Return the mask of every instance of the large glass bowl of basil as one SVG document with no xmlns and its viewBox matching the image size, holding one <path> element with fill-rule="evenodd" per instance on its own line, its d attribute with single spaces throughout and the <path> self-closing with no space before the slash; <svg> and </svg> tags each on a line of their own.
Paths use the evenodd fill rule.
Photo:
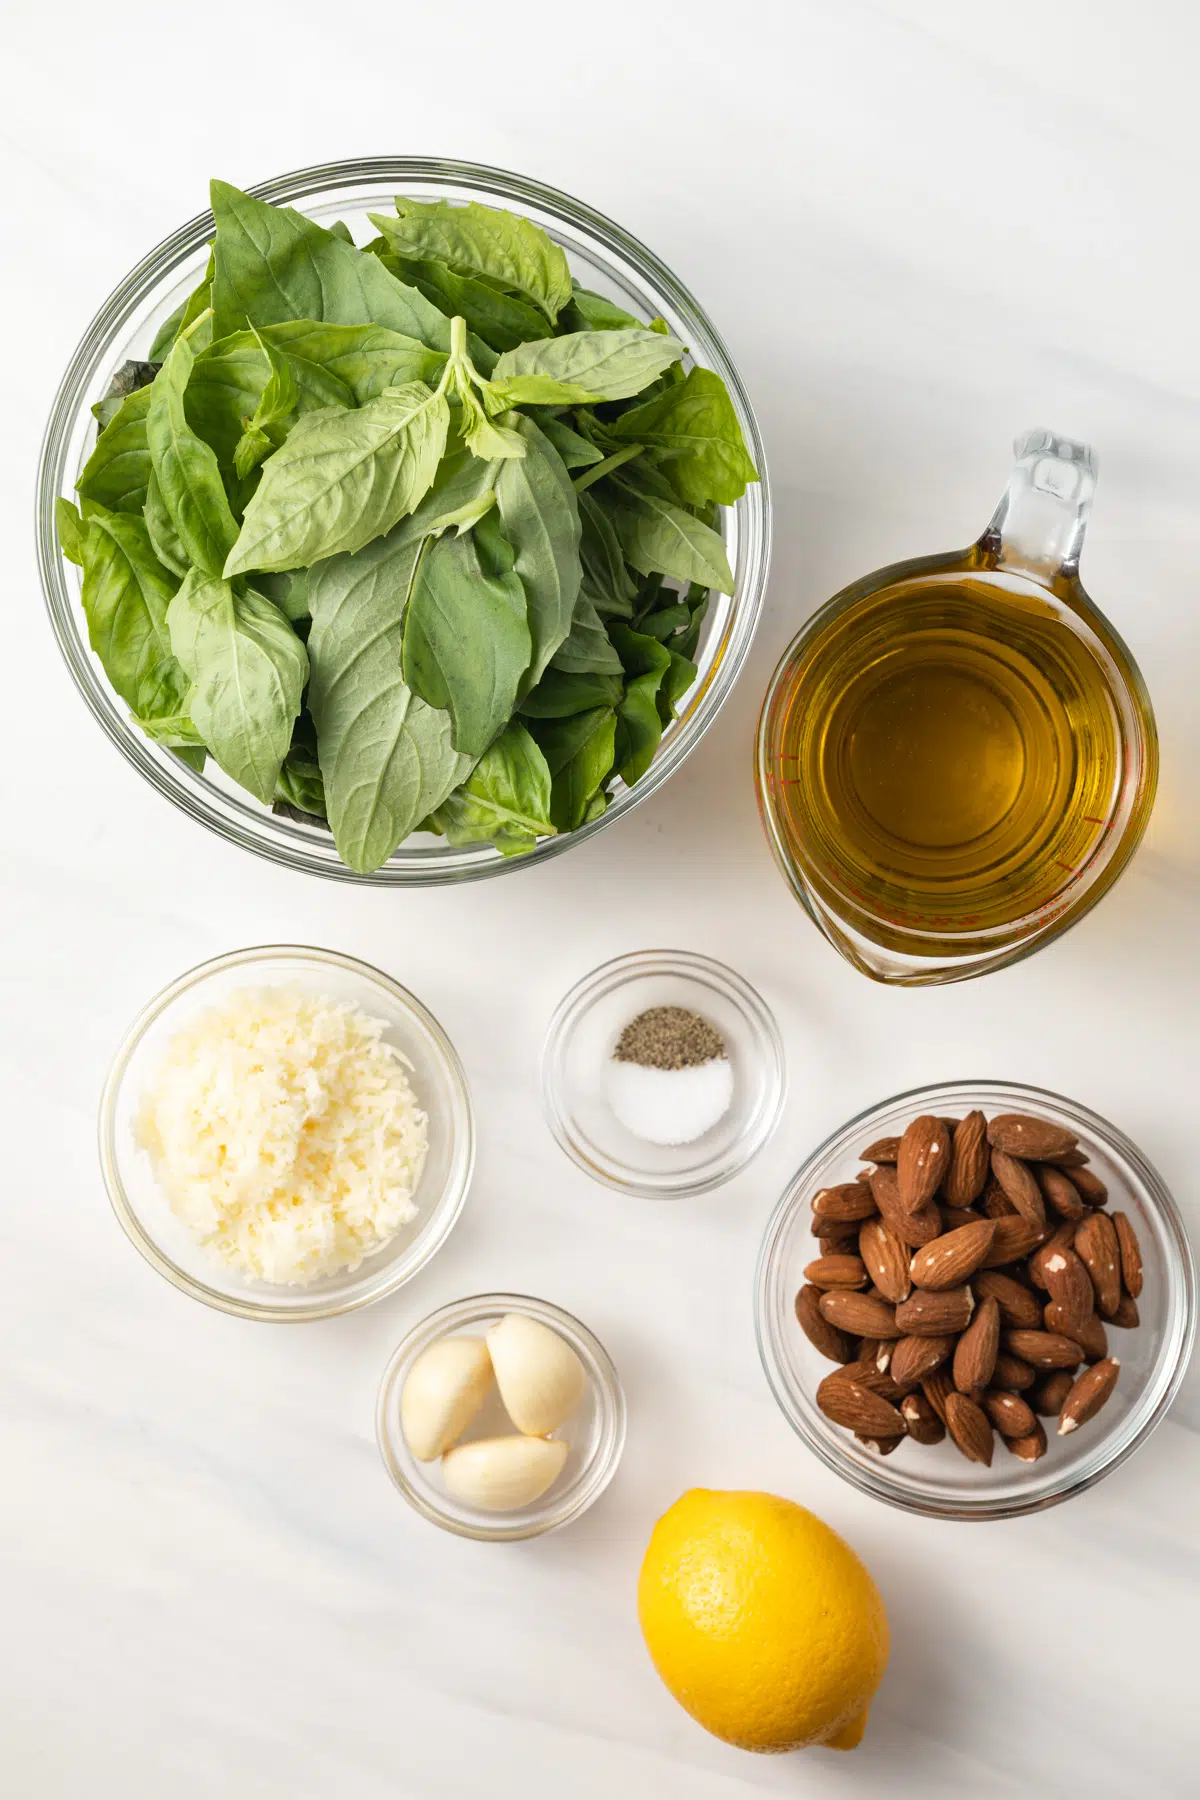
<svg viewBox="0 0 1200 1800">
<path fill-rule="evenodd" d="M 650 602 L 637 568 L 623 571 L 639 588 L 633 616 L 601 621 L 622 648 L 623 675 L 599 681 L 598 704 L 546 720 L 515 719 L 532 730 L 549 766 L 578 771 L 578 795 L 565 793 L 565 778 L 554 773 L 558 829 L 545 835 L 536 821 L 548 812 L 545 771 L 538 760 L 541 799 L 521 790 L 529 771 L 480 763 L 480 787 L 444 828 L 453 805 L 433 814 L 433 830 L 416 829 L 379 862 L 380 828 L 348 867 L 329 829 L 305 800 L 321 790 L 316 746 L 305 734 L 306 711 L 299 722 L 276 790 L 260 802 L 193 740 L 189 717 L 176 718 L 173 698 L 156 694 L 155 741 L 138 726 L 129 692 L 116 692 L 91 642 L 81 600 L 78 540 L 72 512 L 64 509 L 96 444 L 98 424 L 115 413 L 114 379 L 137 388 L 153 371 L 126 367 L 169 356 L 172 329 L 187 334 L 187 303 L 204 281 L 215 224 L 211 211 L 189 221 L 141 262 L 101 308 L 71 361 L 50 417 L 39 470 L 39 559 L 51 620 L 73 678 L 110 740 L 158 791 L 207 828 L 279 864 L 339 880 L 386 885 L 432 884 L 483 877 L 542 860 L 586 839 L 660 788 L 711 724 L 743 665 L 762 604 L 769 557 L 770 505 L 761 439 L 745 390 L 718 333 L 696 301 L 653 253 L 618 226 L 582 203 L 529 178 L 474 164 L 396 157 L 340 162 L 290 173 L 250 190 L 254 201 L 289 208 L 359 248 L 379 229 L 368 216 L 391 211 L 398 195 L 418 213 L 437 202 L 504 209 L 532 222 L 564 252 L 576 288 L 570 330 L 620 328 L 624 314 L 687 347 L 670 378 L 702 368 L 721 378 L 743 450 L 742 469 L 758 471 L 733 502 L 688 508 L 723 540 L 730 593 L 670 579 Z M 530 408 L 553 441 L 574 484 L 600 452 L 615 484 L 622 479 L 613 407 L 598 409 L 600 444 L 579 446 L 568 407 Z M 271 417 L 288 406 L 287 370 L 263 347 L 269 376 L 236 447 L 251 470 L 280 443 Z M 444 268 L 404 265 L 448 318 L 459 306 Z M 252 600 L 241 604 L 242 641 L 257 655 L 278 617 Z M 273 607 L 295 621 L 306 604 L 288 575 L 273 574 L 260 582 Z M 499 412 L 488 391 L 486 408 L 470 397 L 452 415 L 459 422 L 471 404 L 480 433 L 521 424 L 516 412 Z M 227 626 L 211 588 L 203 594 L 189 648 Z M 352 775 L 353 804 L 371 813 L 380 772 L 370 756 Z M 640 508 L 667 494 L 659 455 L 646 455 Z M 118 635 L 128 625 L 118 581 L 111 597 L 101 595 L 102 629 Z M 158 529 L 138 497 L 137 530 L 145 516 L 155 551 L 180 539 L 164 513 Z M 614 729 L 630 780 L 611 772 L 594 788 Z M 350 705 L 350 724 L 382 704 L 378 732 L 388 734 L 387 700 L 368 694 Z M 306 679 L 304 663 L 289 649 L 278 678 L 284 688 Z M 479 559 L 508 552 L 481 523 L 465 540 L 480 539 Z M 640 612 L 652 604 L 654 641 L 672 652 L 669 675 L 665 656 L 646 644 Z M 509 561 L 484 568 L 501 605 Z M 110 533 L 119 553 L 125 528 L 119 518 Z M 464 354 L 487 355 L 473 332 Z M 244 753 L 250 767 L 262 748 L 251 743 Z M 512 288 L 498 302 L 526 303 Z M 454 528 L 441 533 L 448 543 L 464 542 Z M 664 390 L 665 376 L 647 389 L 652 398 Z M 96 581 L 115 580 L 106 563 Z M 471 838 L 471 819 L 488 821 Z M 668 471 L 679 493 L 679 465 Z M 148 598 L 135 593 L 135 612 Z"/>
</svg>

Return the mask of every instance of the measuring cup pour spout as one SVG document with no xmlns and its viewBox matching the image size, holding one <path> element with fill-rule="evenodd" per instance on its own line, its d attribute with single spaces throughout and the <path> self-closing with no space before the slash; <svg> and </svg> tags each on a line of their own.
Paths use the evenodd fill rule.
<svg viewBox="0 0 1200 1800">
<path fill-rule="evenodd" d="M 981 545 L 997 566 L 1020 572 L 1048 586 L 1076 576 L 1095 486 L 1096 462 L 1090 447 L 1039 428 L 1028 431 L 1014 443 L 1016 460 L 1009 482 L 981 539 Z"/>
</svg>

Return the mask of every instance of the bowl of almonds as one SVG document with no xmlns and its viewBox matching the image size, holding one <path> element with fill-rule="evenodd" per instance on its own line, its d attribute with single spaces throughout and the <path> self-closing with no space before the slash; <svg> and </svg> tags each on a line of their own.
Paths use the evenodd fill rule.
<svg viewBox="0 0 1200 1800">
<path fill-rule="evenodd" d="M 1183 1379 L 1195 1332 L 1195 1272 L 1179 1214 L 1160 1176 L 1118 1129 L 1071 1099 L 1020 1084 L 974 1081 L 926 1087 L 888 1100 L 841 1127 L 799 1170 L 778 1204 L 764 1238 L 757 1275 L 756 1318 L 760 1354 L 771 1389 L 792 1427 L 831 1468 L 862 1489 L 910 1511 L 952 1518 L 1000 1518 L 1044 1508 L 1092 1485 L 1132 1453 L 1163 1416 Z"/>
</svg>

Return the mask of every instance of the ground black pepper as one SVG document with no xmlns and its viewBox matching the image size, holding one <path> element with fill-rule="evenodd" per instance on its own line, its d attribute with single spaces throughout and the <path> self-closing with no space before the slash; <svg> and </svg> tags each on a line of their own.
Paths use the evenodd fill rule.
<svg viewBox="0 0 1200 1800">
<path fill-rule="evenodd" d="M 614 1051 L 614 1060 L 658 1069 L 675 1070 L 696 1066 L 727 1057 L 725 1041 L 719 1032 L 701 1016 L 681 1006 L 661 1006 L 648 1009 L 635 1017 L 623 1030 Z"/>
</svg>

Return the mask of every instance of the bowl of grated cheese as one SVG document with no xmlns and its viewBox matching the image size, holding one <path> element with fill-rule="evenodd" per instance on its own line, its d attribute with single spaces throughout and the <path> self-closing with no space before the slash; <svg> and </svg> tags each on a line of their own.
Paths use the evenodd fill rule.
<svg viewBox="0 0 1200 1800">
<path fill-rule="evenodd" d="M 333 1317 L 371 1303 L 406 1283 L 441 1246 L 462 1209 L 474 1162 L 473 1113 L 461 1061 L 439 1024 L 412 994 L 384 973 L 338 952 L 299 946 L 263 946 L 223 955 L 184 974 L 150 1002 L 133 1023 L 114 1059 L 101 1099 L 99 1131 L 102 1172 L 118 1221 L 146 1260 L 183 1292 L 227 1313 L 270 1323 Z"/>
</svg>

